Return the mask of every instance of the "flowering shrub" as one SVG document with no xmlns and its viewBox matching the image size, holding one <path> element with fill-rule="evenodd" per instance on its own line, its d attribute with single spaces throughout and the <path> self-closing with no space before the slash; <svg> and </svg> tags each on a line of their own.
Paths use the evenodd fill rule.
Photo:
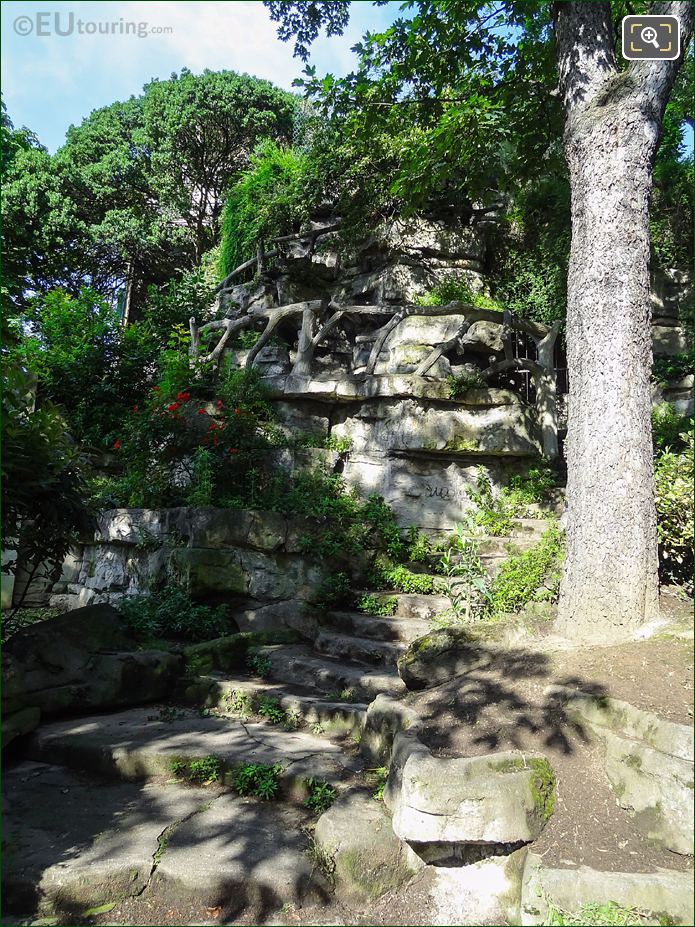
<svg viewBox="0 0 695 927">
<path fill-rule="evenodd" d="M 249 481 L 268 447 L 272 429 L 271 411 L 255 371 L 235 371 L 228 372 L 216 385 L 204 378 L 174 392 L 173 379 L 154 387 L 146 400 L 133 406 L 122 432 L 113 443 L 112 450 L 117 462 L 122 467 L 123 475 L 98 488 L 104 504 L 143 507 L 156 507 L 189 504 L 216 504 L 233 490 L 245 496 Z"/>
</svg>

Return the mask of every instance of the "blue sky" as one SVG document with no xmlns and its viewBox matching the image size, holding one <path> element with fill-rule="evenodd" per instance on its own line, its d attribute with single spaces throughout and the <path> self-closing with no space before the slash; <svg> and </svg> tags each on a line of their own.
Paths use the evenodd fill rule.
<svg viewBox="0 0 695 927">
<path fill-rule="evenodd" d="M 205 69 L 230 69 L 268 79 L 289 90 L 304 65 L 292 56 L 292 45 L 278 41 L 275 27 L 261 1 L 235 2 L 228 0 L 158 0 L 104 0 L 98 3 L 93 0 L 6 0 L 2 5 L 2 95 L 15 125 L 31 128 L 52 152 L 62 143 L 68 126 L 78 123 L 94 109 L 141 92 L 143 84 L 155 77 L 165 79 L 185 66 L 197 73 Z M 350 25 L 344 37 L 320 38 L 313 47 L 312 60 L 319 72 L 347 73 L 355 58 L 349 50 L 366 29 L 383 29 L 398 16 L 400 0 L 375 9 L 371 2 L 353 2 Z M 53 13 L 60 13 L 59 28 L 64 32 L 69 26 L 69 13 L 86 23 L 145 23 L 147 30 L 167 30 L 166 34 L 131 35 L 109 34 L 55 35 Z M 46 30 L 50 35 L 37 35 L 37 14 L 45 11 L 51 13 Z M 687 149 L 692 152 L 692 129 L 686 131 Z M 30 35 L 19 34 L 14 24 L 24 28 L 29 22 Z"/>
<path fill-rule="evenodd" d="M 107 0 L 103 2 L 52 2 L 48 0 L 9 0 L 2 5 L 2 91 L 10 115 L 16 127 L 27 125 L 52 152 L 62 143 L 68 126 L 78 123 L 94 109 L 137 94 L 151 77 L 165 79 L 185 66 L 193 71 L 229 69 L 265 78 L 288 89 L 304 67 L 292 54 L 292 45 L 278 41 L 275 26 L 262 2 L 228 2 L 224 0 L 141 2 L 137 0 Z M 375 9 L 370 2 L 354 3 L 350 25 L 344 37 L 320 38 L 313 47 L 312 61 L 320 72 L 346 73 L 354 61 L 350 48 L 368 28 L 383 29 L 397 16 L 400 2 Z M 120 23 L 121 18 L 127 23 L 148 23 L 148 29 L 168 28 L 168 34 L 150 34 L 141 38 L 132 34 L 108 34 L 86 35 L 87 23 Z M 75 34 L 55 35 L 53 16 L 40 28 L 52 34 L 37 35 L 36 15 L 42 11 L 60 12 L 59 29 L 66 32 L 71 10 L 75 15 Z M 78 18 L 84 23 L 82 36 L 76 33 Z M 15 24 L 32 32 L 23 36 L 14 28 Z"/>
</svg>

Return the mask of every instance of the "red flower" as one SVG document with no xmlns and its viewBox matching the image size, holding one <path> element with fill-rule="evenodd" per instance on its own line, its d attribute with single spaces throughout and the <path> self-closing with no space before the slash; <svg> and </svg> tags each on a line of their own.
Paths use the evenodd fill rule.
<svg viewBox="0 0 695 927">
<path fill-rule="evenodd" d="M 210 423 L 208 427 L 208 431 L 212 431 L 216 430 L 217 426 L 215 422 L 214 421 Z"/>
<path fill-rule="evenodd" d="M 237 452 L 237 448 L 229 448 L 229 451 L 227 451 L 231 454 L 236 454 Z"/>
<path fill-rule="evenodd" d="M 137 404 L 135 405 L 134 405 L 132 410 L 134 414 L 135 413 L 139 412 L 139 405 Z"/>
<path fill-rule="evenodd" d="M 154 386 L 153 388 L 152 386 L 152 391 L 159 392 L 161 391 L 159 386 Z"/>
<path fill-rule="evenodd" d="M 217 400 L 217 408 L 222 410 L 223 404 L 221 400 Z"/>
<path fill-rule="evenodd" d="M 241 410 L 238 406 L 234 411 L 237 415 L 241 414 Z"/>
<path fill-rule="evenodd" d="M 205 408 L 200 408 L 197 410 L 197 414 L 202 415 L 207 414 Z"/>
<path fill-rule="evenodd" d="M 113 449 L 117 450 L 121 447 L 120 443 L 119 439 L 114 440 Z"/>
<path fill-rule="evenodd" d="M 214 436 L 213 443 L 216 448 L 218 446 L 220 442 L 218 437 L 216 436 Z"/>
<path fill-rule="evenodd" d="M 167 410 L 171 412 L 174 412 L 178 410 L 180 406 L 180 403 L 176 402 L 167 406 Z"/>
<path fill-rule="evenodd" d="M 176 399 L 181 401 L 184 402 L 190 399 L 190 393 L 181 391 L 177 394 Z"/>
</svg>

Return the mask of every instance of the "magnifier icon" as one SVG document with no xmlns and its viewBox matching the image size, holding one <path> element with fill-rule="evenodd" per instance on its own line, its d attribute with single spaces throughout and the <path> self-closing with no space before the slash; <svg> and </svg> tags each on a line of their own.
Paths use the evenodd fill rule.
<svg viewBox="0 0 695 927">
<path fill-rule="evenodd" d="M 660 50 L 657 38 L 657 31 L 653 27 L 647 26 L 640 33 L 641 40 L 646 44 L 652 44 L 657 50 Z"/>
</svg>

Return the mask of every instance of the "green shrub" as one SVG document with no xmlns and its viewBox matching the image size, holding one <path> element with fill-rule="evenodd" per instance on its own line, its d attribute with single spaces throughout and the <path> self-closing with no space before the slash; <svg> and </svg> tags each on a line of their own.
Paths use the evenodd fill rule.
<svg viewBox="0 0 695 927">
<path fill-rule="evenodd" d="M 352 586 L 350 578 L 345 572 L 339 572 L 327 576 L 322 579 L 317 589 L 317 604 L 322 607 L 328 607 L 340 605 L 346 605 L 350 603 L 353 597 Z"/>
<path fill-rule="evenodd" d="M 657 525 L 662 575 L 673 582 L 691 584 L 693 564 L 693 435 L 691 431 L 680 438 L 685 447 L 679 452 L 668 450 L 655 458 L 655 488 L 657 515 Z"/>
<path fill-rule="evenodd" d="M 244 797 L 248 796 L 270 801 L 276 797 L 279 786 L 279 776 L 283 770 L 280 764 L 275 765 L 246 763 L 236 769 L 233 779 L 233 786 L 240 796 Z"/>
<path fill-rule="evenodd" d="M 219 758 L 213 755 L 210 755 L 205 757 L 186 761 L 177 759 L 171 761 L 171 767 L 172 771 L 176 777 L 200 784 L 208 784 L 218 781 L 221 776 L 221 766 Z"/>
<path fill-rule="evenodd" d="M 381 596 L 370 593 L 364 593 L 356 600 L 356 608 L 360 611 L 366 614 L 377 617 L 384 617 L 393 615 L 397 609 L 398 600 L 392 596 Z"/>
<path fill-rule="evenodd" d="M 312 777 L 306 779 L 306 784 L 308 791 L 308 795 L 303 804 L 317 815 L 321 815 L 330 808 L 334 801 L 336 796 L 336 792 L 334 787 L 325 781 Z"/>
<path fill-rule="evenodd" d="M 682 353 L 672 356 L 655 358 L 652 367 L 652 380 L 663 388 L 674 382 L 679 381 L 689 374 L 693 375 L 693 360 L 691 355 Z"/>
<path fill-rule="evenodd" d="M 463 277 L 452 274 L 442 279 L 426 294 L 416 299 L 417 304 L 423 306 L 434 306 L 445 305 L 451 302 L 458 302 L 470 305 L 480 309 L 487 309 L 500 312 L 503 307 L 498 301 L 483 294 L 471 291 L 469 282 Z"/>
<path fill-rule="evenodd" d="M 213 500 L 214 488 L 214 474 L 213 457 L 209 450 L 199 446 L 193 454 L 192 463 L 191 479 L 187 495 L 187 503 L 192 506 L 210 506 Z"/>
<path fill-rule="evenodd" d="M 432 551 L 432 547 L 427 535 L 420 531 L 415 525 L 410 525 L 407 531 L 407 551 L 406 556 L 408 561 L 413 562 L 425 562 Z"/>
<path fill-rule="evenodd" d="M 246 663 L 247 668 L 254 674 L 261 678 L 268 678 L 272 670 L 272 663 L 269 657 L 261 653 L 251 651 L 247 654 Z"/>
<path fill-rule="evenodd" d="M 437 569 L 446 578 L 447 592 L 452 604 L 452 610 L 456 619 L 466 621 L 481 617 L 489 607 L 490 598 L 489 581 L 487 574 L 481 563 L 479 553 L 479 529 L 473 516 L 469 516 L 466 522 L 457 525 L 454 533 L 442 553 Z"/>
<path fill-rule="evenodd" d="M 554 598 L 559 587 L 559 570 L 563 552 L 563 537 L 558 525 L 552 525 L 542 536 L 537 545 L 527 551 L 510 556 L 502 565 L 490 586 L 490 612 L 494 615 L 518 611 L 529 602 L 539 597 L 544 600 L 548 599 L 548 590 Z"/>
<path fill-rule="evenodd" d="M 413 573 L 401 564 L 393 566 L 378 559 L 372 572 L 371 578 L 375 585 L 381 588 L 389 589 L 404 593 L 427 595 L 433 594 L 434 589 L 434 582 L 432 576 L 425 574 Z"/>
<path fill-rule="evenodd" d="M 508 486 L 502 490 L 503 499 L 507 501 L 512 509 L 521 513 L 526 506 L 547 501 L 550 492 L 557 484 L 557 477 L 552 467 L 548 464 L 541 464 L 534 467 L 530 467 L 526 476 L 515 475 L 511 477 Z"/>
<path fill-rule="evenodd" d="M 120 600 L 118 608 L 126 623 L 138 639 L 144 640 L 176 638 L 196 642 L 214 639 L 231 631 L 231 624 L 226 606 L 211 607 L 194 603 L 186 587 L 172 582 L 162 589 L 151 594 L 126 597 Z"/>
<path fill-rule="evenodd" d="M 307 218 L 305 202 L 302 193 L 302 180 L 305 157 L 300 151 L 281 147 L 269 140 L 260 144 L 251 157 L 249 167 L 235 186 L 229 191 L 221 219 L 220 274 L 223 278 L 240 264 L 255 255 L 257 240 L 263 239 L 268 250 L 270 238 L 291 232 L 296 225 Z"/>
<path fill-rule="evenodd" d="M 612 901 L 601 904 L 597 903 L 584 904 L 577 912 L 570 912 L 560 909 L 550 901 L 548 914 L 543 923 L 548 927 L 635 927 L 652 922 L 646 912 L 642 912 L 635 908 L 623 905 Z"/>
<path fill-rule="evenodd" d="M 652 435 L 654 447 L 657 452 L 669 449 L 677 451 L 685 447 L 684 435 L 692 429 L 692 422 L 685 416 L 679 415 L 669 403 L 665 402 L 652 409 Z"/>
<path fill-rule="evenodd" d="M 454 399 L 463 397 L 470 389 L 486 387 L 487 383 L 480 373 L 472 370 L 456 377 L 450 374 L 447 378 L 447 382 L 449 389 L 449 396 Z"/>
<path fill-rule="evenodd" d="M 278 699 L 272 696 L 261 695 L 258 700 L 257 713 L 273 724 L 282 724 L 285 720 L 285 711 L 281 706 Z"/>
<path fill-rule="evenodd" d="M 486 534 L 492 536 L 508 536 L 512 529 L 512 512 L 504 495 L 494 496 L 490 478 L 483 467 L 477 467 L 476 490 L 470 487 L 466 489 L 466 493 L 476 509 L 473 522 Z"/>
</svg>

